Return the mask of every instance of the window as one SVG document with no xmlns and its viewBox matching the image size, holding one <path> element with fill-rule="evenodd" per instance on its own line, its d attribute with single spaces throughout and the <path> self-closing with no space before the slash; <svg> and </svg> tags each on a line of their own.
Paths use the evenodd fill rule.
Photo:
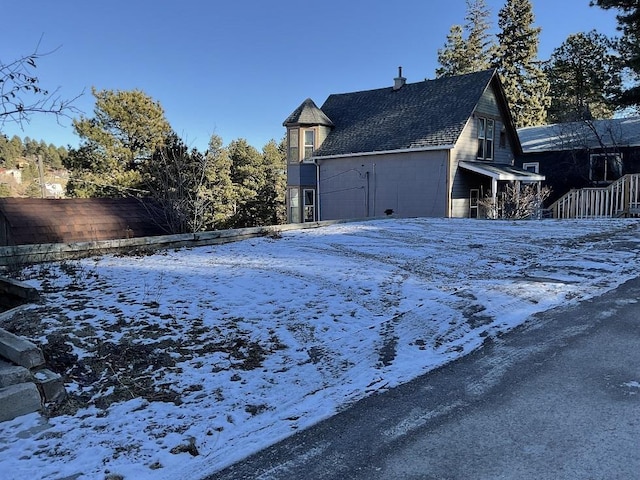
<svg viewBox="0 0 640 480">
<path fill-rule="evenodd" d="M 479 209 L 480 193 L 479 189 L 470 189 L 470 205 L 469 218 L 477 218 L 479 217 L 478 213 Z"/>
<path fill-rule="evenodd" d="M 506 130 L 504 126 L 503 126 L 499 134 L 499 147 L 502 148 L 506 148 L 507 143 L 506 138 Z"/>
<path fill-rule="evenodd" d="M 477 158 L 485 160 L 489 160 L 493 159 L 494 141 L 494 137 L 495 121 L 492 119 L 478 118 L 478 149 Z"/>
<path fill-rule="evenodd" d="M 616 180 L 622 176 L 622 158 L 620 154 L 592 154 L 590 157 L 590 175 L 589 177 L 592 182 L 610 182 Z"/>
<path fill-rule="evenodd" d="M 304 158 L 306 159 L 312 156 L 315 149 L 315 131 L 311 129 L 304 131 Z"/>
<path fill-rule="evenodd" d="M 289 191 L 289 223 L 300 223 L 301 221 L 300 215 L 299 194 L 299 190 L 296 188 L 290 188 Z"/>
<path fill-rule="evenodd" d="M 539 163 L 537 162 L 532 162 L 528 163 L 523 163 L 523 169 L 530 172 L 535 173 L 539 173 Z"/>
<path fill-rule="evenodd" d="M 315 215 L 315 189 L 303 189 L 304 205 L 304 222 L 312 222 L 316 220 Z"/>
<path fill-rule="evenodd" d="M 289 139 L 288 144 L 288 163 L 295 163 L 299 162 L 299 156 L 298 152 L 299 146 L 299 129 L 290 129 L 288 132 Z"/>
</svg>

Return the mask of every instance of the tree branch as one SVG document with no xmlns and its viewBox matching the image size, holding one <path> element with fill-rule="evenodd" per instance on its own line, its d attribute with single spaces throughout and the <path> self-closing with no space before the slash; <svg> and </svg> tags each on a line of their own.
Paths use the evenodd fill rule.
<svg viewBox="0 0 640 480">
<path fill-rule="evenodd" d="M 40 85 L 39 79 L 34 72 L 40 59 L 55 52 L 55 49 L 47 53 L 38 52 L 40 41 L 33 53 L 22 56 L 8 63 L 0 63 L 0 127 L 9 122 L 14 122 L 22 127 L 24 123 L 29 123 L 31 116 L 35 114 L 48 114 L 53 115 L 58 119 L 62 117 L 70 118 L 72 114 L 81 113 L 73 104 L 79 97 L 83 95 L 84 91 L 70 99 L 62 99 L 59 94 L 59 88 L 51 92 Z"/>
</svg>

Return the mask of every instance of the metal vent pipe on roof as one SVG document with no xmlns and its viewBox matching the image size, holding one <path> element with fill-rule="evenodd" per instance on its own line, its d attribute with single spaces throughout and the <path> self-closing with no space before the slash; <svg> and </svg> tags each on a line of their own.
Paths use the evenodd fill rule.
<svg viewBox="0 0 640 480">
<path fill-rule="evenodd" d="M 399 76 L 394 79 L 394 83 L 393 90 L 398 90 L 404 86 L 406 82 L 406 77 L 405 79 L 402 75 L 402 66 L 398 66 L 398 75 Z"/>
</svg>

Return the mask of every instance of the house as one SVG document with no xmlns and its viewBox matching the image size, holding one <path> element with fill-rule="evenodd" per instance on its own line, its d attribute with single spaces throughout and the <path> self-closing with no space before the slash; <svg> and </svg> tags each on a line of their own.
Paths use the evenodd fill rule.
<svg viewBox="0 0 640 480">
<path fill-rule="evenodd" d="M 0 168 L 0 180 L 6 183 L 9 182 L 17 184 L 22 184 L 22 171 L 19 169 L 12 169 Z"/>
<path fill-rule="evenodd" d="M 546 177 L 544 184 L 551 188 L 551 194 L 547 203 L 551 204 L 571 190 L 589 187 L 604 187 L 610 185 L 625 175 L 640 173 L 640 117 L 633 117 L 565 123 L 517 129 L 522 149 L 522 155 L 518 155 L 515 163 L 518 167 L 538 173 Z"/>
<path fill-rule="evenodd" d="M 65 193 L 63 186 L 59 183 L 50 183 L 46 182 L 45 185 L 45 193 L 47 198 L 63 198 Z"/>
<path fill-rule="evenodd" d="M 168 228 L 150 201 L 134 198 L 102 198 L 46 199 L 24 198 L 0 198 L 0 246 L 36 244 L 88 242 L 105 240 L 162 235 L 169 233 Z"/>
<path fill-rule="evenodd" d="M 544 175 L 514 167 L 514 159 L 521 151 L 518 135 L 512 121 L 502 85 L 494 69 L 464 75 L 407 83 L 400 68 L 392 86 L 379 89 L 332 95 L 319 107 L 308 98 L 287 117 L 283 124 L 287 130 L 287 194 L 288 220 L 293 223 L 323 220 L 373 217 L 391 214 L 401 217 L 482 217 L 479 201 L 487 197 L 495 204 L 499 194 L 509 182 L 541 182 Z"/>
</svg>

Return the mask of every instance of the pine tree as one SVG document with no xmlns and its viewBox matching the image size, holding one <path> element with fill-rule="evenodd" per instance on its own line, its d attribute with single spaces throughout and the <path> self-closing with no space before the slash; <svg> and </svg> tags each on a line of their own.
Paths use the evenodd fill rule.
<svg viewBox="0 0 640 480">
<path fill-rule="evenodd" d="M 273 139 L 263 147 L 263 155 L 266 178 L 261 194 L 263 208 L 261 216 L 266 225 L 272 225 L 281 224 L 286 222 L 286 209 L 285 205 L 286 185 L 286 139 L 283 139 L 278 145 Z"/>
<path fill-rule="evenodd" d="M 15 134 L 9 141 L 7 147 L 7 154 L 13 163 L 16 163 L 17 160 L 25 155 L 24 146 L 22 140 Z"/>
<path fill-rule="evenodd" d="M 261 216 L 261 205 L 262 199 L 260 195 L 266 181 L 266 170 L 264 166 L 264 157 L 244 139 L 239 139 L 231 142 L 228 148 L 229 155 L 232 163 L 231 170 L 231 179 L 235 187 L 238 200 L 236 209 L 230 223 L 233 228 L 258 226 L 267 224 Z"/>
<path fill-rule="evenodd" d="M 533 126 L 544 124 L 546 120 L 546 113 L 550 102 L 549 93 L 549 84 L 537 58 L 540 28 L 533 27 L 534 17 L 531 2 L 527 0 L 507 0 L 506 4 L 499 12 L 499 17 L 498 49 L 495 64 L 501 77 L 514 121 L 517 127 Z"/>
<path fill-rule="evenodd" d="M 172 130 L 164 115 L 164 111 L 160 104 L 140 90 L 122 91 L 106 90 L 98 91 L 94 89 L 93 94 L 96 99 L 93 118 L 82 117 L 73 121 L 74 129 L 82 141 L 80 147 L 70 152 L 64 166 L 73 172 L 66 189 L 69 196 L 94 197 L 126 196 L 139 192 L 142 180 L 141 169 L 144 163 L 150 159 L 156 150 L 168 145 L 172 135 Z"/>
<path fill-rule="evenodd" d="M 545 72 L 550 84 L 551 105 L 548 111 L 548 123 L 558 123 L 594 119 L 611 118 L 616 109 L 614 99 L 619 95 L 622 85 L 618 60 L 613 50 L 613 42 L 605 36 L 594 31 L 587 33 L 581 33 L 570 35 L 561 46 L 555 49 L 545 67 Z"/>
<path fill-rule="evenodd" d="M 490 68 L 492 60 L 495 55 L 495 44 L 490 33 L 492 25 L 490 19 L 491 13 L 484 0 L 467 0 L 467 9 L 465 29 L 468 33 L 467 42 L 467 57 L 470 63 L 471 71 L 480 71 Z"/>
<path fill-rule="evenodd" d="M 9 156 L 10 152 L 9 151 L 9 141 L 5 134 L 0 134 L 0 167 L 4 167 L 8 165 L 11 160 Z"/>
<path fill-rule="evenodd" d="M 236 210 L 236 205 L 238 200 L 237 193 L 232 181 L 231 176 L 232 163 L 227 150 L 223 145 L 222 139 L 216 134 L 211 136 L 205 158 L 208 164 L 208 171 L 207 175 L 212 198 L 212 219 L 211 228 L 224 228 L 229 225 L 231 219 Z"/>
<path fill-rule="evenodd" d="M 24 192 L 24 195 L 29 198 L 42 198 L 42 191 L 40 185 L 39 180 L 36 180 L 29 183 Z"/>
<path fill-rule="evenodd" d="M 457 25 L 452 26 L 447 37 L 447 41 L 444 47 L 438 50 L 438 61 L 440 65 L 436 70 L 436 77 L 442 77 L 470 73 L 490 68 L 495 46 L 490 33 L 491 26 L 490 17 L 490 12 L 484 0 L 467 0 L 467 9 L 464 27 Z"/>
<path fill-rule="evenodd" d="M 465 57 L 466 49 L 466 45 L 463 36 L 463 31 L 461 25 L 453 25 L 447 37 L 447 41 L 444 47 L 438 50 L 438 62 L 441 66 L 436 69 L 436 76 L 440 78 L 450 76 L 466 73 Z"/>
<path fill-rule="evenodd" d="M 61 150 L 53 144 L 46 145 L 46 158 L 49 166 L 56 170 L 62 168 L 62 161 Z"/>
<path fill-rule="evenodd" d="M 617 16 L 618 28 L 622 33 L 619 45 L 619 49 L 623 59 L 623 66 L 629 75 L 631 85 L 618 96 L 616 103 L 621 107 L 634 107 L 640 112 L 640 2 L 637 0 L 596 0 L 591 2 L 591 5 L 596 5 L 604 9 L 616 9 L 620 12 Z"/>
</svg>

